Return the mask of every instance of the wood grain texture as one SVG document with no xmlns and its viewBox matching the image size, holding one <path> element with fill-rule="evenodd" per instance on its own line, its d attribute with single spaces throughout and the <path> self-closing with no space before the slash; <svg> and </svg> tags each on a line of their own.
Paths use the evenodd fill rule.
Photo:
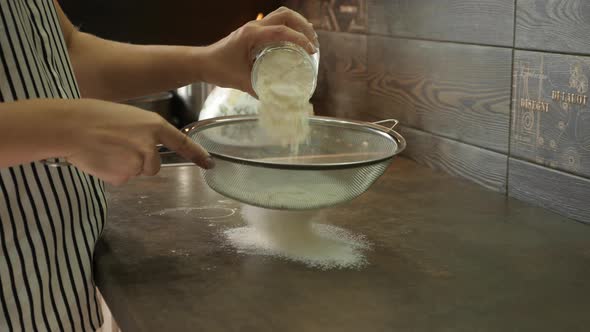
<svg viewBox="0 0 590 332">
<path fill-rule="evenodd" d="M 512 158 L 509 159 L 509 178 L 508 187 L 509 195 L 514 197 L 557 212 L 563 215 L 582 222 L 590 223 L 590 180 L 523 161 Z"/>
<path fill-rule="evenodd" d="M 511 145 L 511 155 L 535 163 L 590 178 L 590 100 L 587 100 L 589 95 L 590 57 L 584 57 L 524 51 L 515 51 L 513 106 Z M 546 111 L 533 109 L 528 101 L 547 103 Z M 553 100 L 554 91 L 560 91 L 560 98 Z M 567 100 L 567 93 L 577 97 L 572 100 Z M 582 104 L 586 98 L 586 105 Z M 561 97 L 566 97 L 563 101 Z"/>
<path fill-rule="evenodd" d="M 590 54 L 590 40 L 589 36 L 590 26 L 590 1 L 586 0 L 517 0 L 516 29 L 516 47 L 540 50 L 546 50 L 567 53 L 581 53 Z"/>
<path fill-rule="evenodd" d="M 289 8 L 298 12 L 306 18 L 310 22 L 313 24 L 316 30 L 327 30 L 322 28 L 322 2 L 319 0 L 284 0 L 283 4 Z"/>
<path fill-rule="evenodd" d="M 509 130 L 509 115 L 512 50 L 501 48 L 399 39 L 369 35 L 368 46 L 368 59 L 370 80 L 369 91 L 369 111 L 372 119 L 396 117 L 405 125 L 470 144 L 504 153 L 508 152 Z"/>
<path fill-rule="evenodd" d="M 514 0 L 369 0 L 368 4 L 369 16 L 369 30 L 372 34 L 463 42 L 504 46 L 513 46 Z"/>
<path fill-rule="evenodd" d="M 320 51 L 320 68 L 318 76 L 318 85 L 312 101 L 314 105 L 316 114 L 321 115 L 353 119 L 364 119 L 366 115 L 367 85 L 367 39 L 366 35 L 329 32 L 319 31 Z"/>
<path fill-rule="evenodd" d="M 401 133 L 407 141 L 407 148 L 404 154 L 414 160 L 431 168 L 442 170 L 456 176 L 468 179 L 486 188 L 502 193 L 506 193 L 507 156 L 499 153 L 494 152 L 434 135 L 418 130 L 402 126 Z"/>
<path fill-rule="evenodd" d="M 312 23 L 316 29 L 329 31 L 359 33 L 366 33 L 368 30 L 367 0 L 284 0 L 286 6 L 297 11 L 306 17 Z"/>
</svg>

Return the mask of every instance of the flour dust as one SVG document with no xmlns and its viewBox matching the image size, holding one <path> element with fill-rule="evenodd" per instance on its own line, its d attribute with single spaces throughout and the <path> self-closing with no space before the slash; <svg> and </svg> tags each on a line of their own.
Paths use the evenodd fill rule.
<svg viewBox="0 0 590 332">
<path fill-rule="evenodd" d="M 243 206 L 242 215 L 248 225 L 243 227 L 226 230 L 224 234 L 228 241 L 239 251 L 247 254 L 272 256 L 304 264 L 314 268 L 325 269 L 348 268 L 357 269 L 365 266 L 367 262 L 363 252 L 371 247 L 363 236 L 354 234 L 344 229 L 334 226 L 316 223 L 318 217 L 317 212 L 302 211 L 285 211 L 264 209 L 247 205 Z"/>
</svg>

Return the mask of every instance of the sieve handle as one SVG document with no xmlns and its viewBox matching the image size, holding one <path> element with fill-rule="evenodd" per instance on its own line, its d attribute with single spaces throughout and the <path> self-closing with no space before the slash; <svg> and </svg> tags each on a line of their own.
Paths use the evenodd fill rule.
<svg viewBox="0 0 590 332">
<path fill-rule="evenodd" d="M 65 167 L 72 166 L 72 164 L 66 161 L 61 161 L 55 162 L 44 159 L 40 162 L 50 167 L 56 168 L 61 167 Z M 162 145 L 163 144 L 159 144 L 156 146 L 160 156 L 175 153 L 175 152 L 170 150 Z"/>
<path fill-rule="evenodd" d="M 373 122 L 373 124 L 382 125 L 388 123 L 394 123 L 389 127 L 389 130 L 393 130 L 399 123 L 399 121 L 395 119 L 385 119 L 387 120 L 382 120 L 375 122 Z"/>
</svg>

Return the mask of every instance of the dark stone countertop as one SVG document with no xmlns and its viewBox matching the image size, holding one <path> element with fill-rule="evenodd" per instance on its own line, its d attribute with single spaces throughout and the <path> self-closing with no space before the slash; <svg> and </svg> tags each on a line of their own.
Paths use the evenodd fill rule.
<svg viewBox="0 0 590 332">
<path fill-rule="evenodd" d="M 324 222 L 364 235 L 374 246 L 367 254 L 369 265 L 359 270 L 338 270 L 322 271 L 274 258 L 239 254 L 224 242 L 220 232 L 228 227 L 242 224 L 238 204 L 215 193 L 203 183 L 198 169 L 194 167 L 165 168 L 157 177 L 137 179 L 125 187 L 109 189 L 109 223 L 95 251 L 96 281 L 124 332 L 143 331 L 498 331 L 589 331 L 590 321 L 590 227 L 418 165 L 405 159 L 397 159 L 385 175 L 367 192 L 352 202 L 322 211 Z M 221 216 L 234 209 L 234 216 L 216 219 L 202 219 Z M 203 208 L 190 210 L 173 210 L 182 207 Z"/>
</svg>

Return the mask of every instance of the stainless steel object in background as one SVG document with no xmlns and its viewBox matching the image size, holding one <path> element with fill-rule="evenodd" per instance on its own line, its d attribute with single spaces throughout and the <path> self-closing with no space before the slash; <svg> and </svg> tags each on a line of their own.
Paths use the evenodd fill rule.
<svg viewBox="0 0 590 332">
<path fill-rule="evenodd" d="M 207 97 L 211 92 L 213 90 L 214 86 L 210 84 L 202 82 L 198 82 L 176 89 L 175 91 L 179 98 L 184 102 L 186 106 L 191 112 L 194 119 L 198 119 L 199 112 L 200 112 Z M 185 123 L 186 126 L 188 123 Z M 192 122 L 197 120 L 193 120 Z"/>
<path fill-rule="evenodd" d="M 215 86 L 204 82 L 197 82 L 177 89 L 173 92 L 178 96 L 179 104 L 182 106 L 179 106 L 178 118 L 181 125 L 177 128 L 183 127 L 198 120 L 201 111 L 207 97 Z"/>
<path fill-rule="evenodd" d="M 156 112 L 177 128 L 181 128 L 193 122 L 197 121 L 203 104 L 213 87 L 206 83 L 197 82 L 174 90 L 154 94 L 133 99 L 123 102 L 126 104 L 132 105 L 146 110 Z"/>
<path fill-rule="evenodd" d="M 323 117 L 310 117 L 310 134 L 308 142 L 299 146 L 297 152 L 268 139 L 258 125 L 256 116 L 232 116 L 202 121 L 183 129 L 192 140 L 200 144 L 214 157 L 216 164 L 215 168 L 204 171 L 204 178 L 210 187 L 221 194 L 250 205 L 273 209 L 303 210 L 327 207 L 351 200 L 363 193 L 382 175 L 397 154 L 404 150 L 406 143 L 403 137 L 392 129 L 398 124 L 397 120 L 389 120 L 379 123 L 392 122 L 392 127 L 385 127 L 378 124 Z"/>
<path fill-rule="evenodd" d="M 123 103 L 130 105 L 159 114 L 160 115 L 169 122 L 175 125 L 178 125 L 174 117 L 173 103 L 172 100 L 174 96 L 171 92 L 167 91 L 151 95 L 144 96 L 126 101 Z"/>
</svg>

